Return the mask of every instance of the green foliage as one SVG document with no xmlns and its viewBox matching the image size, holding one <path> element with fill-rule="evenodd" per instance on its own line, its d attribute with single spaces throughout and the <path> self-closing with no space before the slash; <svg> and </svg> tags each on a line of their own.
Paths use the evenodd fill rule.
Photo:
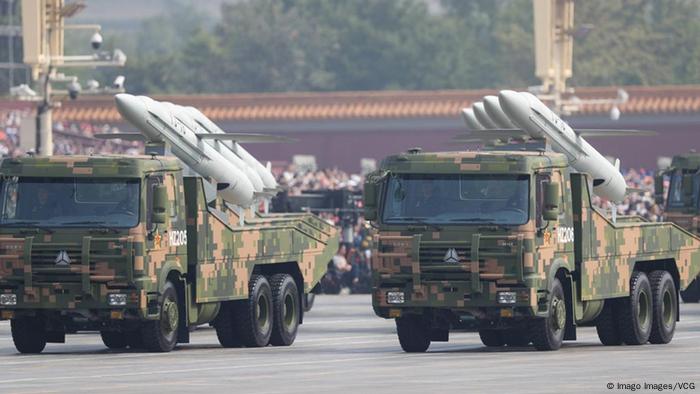
<svg viewBox="0 0 700 394">
<path fill-rule="evenodd" d="M 523 87 L 535 84 L 532 33 L 532 2 L 528 0 L 446 0 L 429 2 L 422 0 L 242 0 L 222 5 L 220 19 L 213 21 L 197 11 L 196 3 L 178 0 L 161 16 L 146 20 L 138 31 L 106 39 L 105 47 L 116 40 L 129 56 L 127 70 L 101 71 L 103 79 L 123 72 L 127 77 L 128 90 L 137 93 L 200 93 L 408 89 L 434 89 Z M 596 26 L 586 37 L 577 39 L 574 48 L 574 85 L 663 84 L 700 82 L 700 2 L 693 0 L 612 0 L 576 2 L 576 24 L 592 23 Z"/>
</svg>

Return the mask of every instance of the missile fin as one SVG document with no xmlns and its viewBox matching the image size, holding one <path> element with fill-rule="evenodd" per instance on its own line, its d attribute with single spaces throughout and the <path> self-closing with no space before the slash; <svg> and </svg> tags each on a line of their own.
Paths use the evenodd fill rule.
<svg viewBox="0 0 700 394">
<path fill-rule="evenodd" d="M 131 133 L 126 132 L 122 133 L 104 133 L 94 134 L 94 137 L 98 139 L 108 140 L 109 139 L 119 139 L 129 141 L 147 141 L 147 138 L 143 134 L 139 133 Z"/>
<path fill-rule="evenodd" d="M 221 134 L 199 133 L 195 135 L 200 139 L 211 139 L 223 141 L 234 141 L 238 143 L 288 143 L 295 142 L 298 140 L 283 136 L 259 134 L 245 133 L 231 133 Z"/>
<path fill-rule="evenodd" d="M 645 130 L 619 129 L 575 129 L 576 134 L 581 136 L 588 137 L 608 137 L 631 136 L 653 136 L 658 134 L 654 131 Z"/>
</svg>

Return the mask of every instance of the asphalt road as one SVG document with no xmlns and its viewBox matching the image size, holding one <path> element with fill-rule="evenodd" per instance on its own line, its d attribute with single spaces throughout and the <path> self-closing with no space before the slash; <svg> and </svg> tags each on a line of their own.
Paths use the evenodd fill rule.
<svg viewBox="0 0 700 394">
<path fill-rule="evenodd" d="M 400 350 L 393 322 L 374 317 L 368 296 L 319 296 L 293 346 L 284 348 L 221 349 L 212 329 L 206 328 L 194 331 L 191 344 L 181 345 L 172 353 L 162 354 L 107 350 L 96 333 L 69 335 L 66 344 L 49 344 L 42 355 L 18 355 L 13 347 L 8 322 L 0 322 L 0 393 L 104 392 L 143 393 L 207 392 L 268 393 L 379 392 L 383 393 L 484 392 L 511 393 L 632 392 L 616 384 L 640 384 L 639 392 L 661 392 L 644 388 L 644 384 L 677 383 L 693 383 L 696 388 L 677 392 L 700 392 L 700 304 L 681 305 L 681 317 L 673 343 L 666 345 L 604 347 L 599 343 L 593 327 L 580 329 L 578 342 L 567 342 L 561 350 L 554 352 L 538 352 L 528 348 L 485 349 L 475 333 L 451 333 L 450 343 L 434 343 L 426 354 L 406 354 Z"/>
</svg>

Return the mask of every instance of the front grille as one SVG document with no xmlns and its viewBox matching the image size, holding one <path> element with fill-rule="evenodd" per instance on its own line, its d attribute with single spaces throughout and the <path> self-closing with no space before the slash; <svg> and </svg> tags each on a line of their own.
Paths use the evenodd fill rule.
<svg viewBox="0 0 700 394">
<path fill-rule="evenodd" d="M 33 244 L 31 254 L 31 263 L 32 267 L 33 281 L 39 283 L 53 283 L 57 282 L 78 283 L 81 281 L 82 257 L 81 246 L 74 244 Z M 60 256 L 64 259 L 69 259 L 69 265 L 61 265 L 57 264 L 57 260 Z"/>
<path fill-rule="evenodd" d="M 470 266 L 471 248 L 463 244 L 458 246 L 421 246 L 419 253 L 421 278 L 425 280 L 469 280 L 468 273 L 471 271 Z M 447 254 L 451 249 L 455 250 L 458 262 L 454 261 L 453 256 Z"/>
</svg>

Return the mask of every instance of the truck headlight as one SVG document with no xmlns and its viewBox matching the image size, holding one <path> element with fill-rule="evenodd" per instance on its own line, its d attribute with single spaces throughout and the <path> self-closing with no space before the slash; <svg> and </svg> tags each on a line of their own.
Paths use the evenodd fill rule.
<svg viewBox="0 0 700 394">
<path fill-rule="evenodd" d="M 17 295 L 15 294 L 0 294 L 0 305 L 7 306 L 12 306 L 17 305 Z"/>
<path fill-rule="evenodd" d="M 392 304 L 401 304 L 405 302 L 405 296 L 404 292 L 395 291 L 391 291 L 386 293 L 387 297 L 387 303 Z"/>
<path fill-rule="evenodd" d="M 125 294 L 109 294 L 108 297 L 108 304 L 111 306 L 125 306 L 127 302 L 127 295 Z"/>
<path fill-rule="evenodd" d="M 516 302 L 516 292 L 498 292 L 497 297 L 498 303 L 501 304 L 515 304 Z"/>
</svg>

